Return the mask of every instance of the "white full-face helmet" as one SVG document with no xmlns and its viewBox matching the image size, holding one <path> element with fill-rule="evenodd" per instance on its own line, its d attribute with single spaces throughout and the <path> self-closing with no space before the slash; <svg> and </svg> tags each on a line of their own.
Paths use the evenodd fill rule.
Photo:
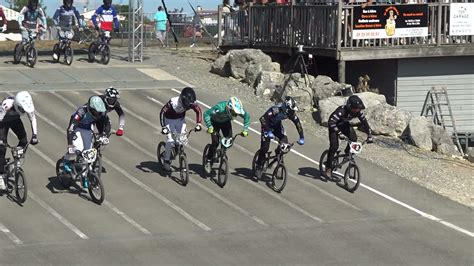
<svg viewBox="0 0 474 266">
<path fill-rule="evenodd" d="M 35 110 L 32 98 L 30 94 L 26 91 L 20 91 L 22 92 L 18 92 L 15 97 L 15 106 L 18 107 L 20 112 L 22 111 L 27 113 L 31 113 L 35 111 Z"/>
<path fill-rule="evenodd" d="M 11 98 L 6 98 L 8 99 L 4 99 L 2 103 L 2 108 L 4 112 L 7 112 L 13 108 L 14 102 L 15 100 Z"/>
</svg>

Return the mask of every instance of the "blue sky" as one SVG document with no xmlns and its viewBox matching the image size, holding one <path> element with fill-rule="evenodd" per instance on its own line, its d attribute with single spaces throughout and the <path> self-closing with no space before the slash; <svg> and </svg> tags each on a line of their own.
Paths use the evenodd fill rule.
<svg viewBox="0 0 474 266">
<path fill-rule="evenodd" d="M 199 5 L 206 9 L 216 9 L 217 5 L 223 1 L 221 0 L 190 0 L 191 4 L 195 6 Z M 185 12 L 191 12 L 188 2 L 188 0 L 164 0 L 169 10 L 170 9 L 185 7 Z M 158 6 L 161 5 L 161 0 L 143 0 L 145 4 L 145 9 L 144 11 L 148 13 L 155 12 Z M 62 4 L 62 0 L 42 0 L 47 7 L 47 12 L 49 16 L 53 16 L 52 15 L 59 4 Z M 102 4 L 102 0 L 89 0 L 89 9 L 92 9 Z M 74 0 L 74 4 L 82 11 L 82 7 L 87 0 Z M 128 4 L 129 0 L 113 0 L 113 4 Z M 0 0 L 0 4 L 8 6 L 5 0 Z"/>
</svg>

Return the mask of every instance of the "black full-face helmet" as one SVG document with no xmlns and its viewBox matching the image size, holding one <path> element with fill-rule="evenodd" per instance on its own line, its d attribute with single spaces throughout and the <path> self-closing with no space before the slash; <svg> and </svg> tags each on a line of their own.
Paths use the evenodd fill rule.
<svg viewBox="0 0 474 266">
<path fill-rule="evenodd" d="M 28 3 L 28 8 L 33 9 L 31 10 L 36 10 L 38 8 L 39 4 L 39 0 L 29 0 Z"/>
<path fill-rule="evenodd" d="M 104 7 L 109 8 L 110 8 L 112 4 L 112 0 L 103 0 L 103 3 Z"/>
<path fill-rule="evenodd" d="M 185 87 L 182 91 L 180 95 L 180 100 L 183 105 L 184 108 L 189 109 L 194 102 L 195 104 L 196 98 L 196 94 L 193 88 L 187 87 Z"/>
<path fill-rule="evenodd" d="M 71 8 L 73 4 L 73 0 L 63 0 L 63 6 L 69 9 L 70 8 Z"/>
<path fill-rule="evenodd" d="M 365 109 L 365 106 L 361 99 L 356 95 L 353 95 L 349 97 L 346 103 L 346 107 L 350 112 L 354 114 L 358 113 L 362 110 Z"/>
</svg>

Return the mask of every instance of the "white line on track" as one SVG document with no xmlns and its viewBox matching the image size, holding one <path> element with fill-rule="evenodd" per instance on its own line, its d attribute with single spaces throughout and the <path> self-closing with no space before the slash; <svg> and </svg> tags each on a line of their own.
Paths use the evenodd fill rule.
<svg viewBox="0 0 474 266">
<path fill-rule="evenodd" d="M 7 237 L 17 245 L 20 245 L 24 243 L 4 225 L 1 222 L 0 224 L 0 231 L 4 233 Z"/>
<path fill-rule="evenodd" d="M 62 216 L 55 210 L 30 191 L 29 192 L 29 197 L 39 204 L 39 205 L 45 209 L 53 216 L 57 219 L 82 239 L 87 239 L 90 238 L 86 235 L 70 222 L 65 218 Z"/>
<path fill-rule="evenodd" d="M 116 164 L 109 160 L 104 157 L 104 162 L 110 165 L 137 185 L 165 203 L 167 205 L 173 209 L 193 223 L 205 231 L 211 231 L 211 228 L 202 222 L 195 218 L 184 210 L 175 204 L 164 196 L 147 185 L 143 183 L 133 176 L 120 167 Z"/>
<path fill-rule="evenodd" d="M 111 209 L 113 211 L 140 231 L 145 234 L 151 235 L 151 232 L 139 224 L 120 210 L 106 200 L 104 200 L 104 205 Z M 53 167 L 55 167 L 56 163 L 48 156 L 39 150 L 35 147 L 32 147 L 33 151 L 36 153 L 46 161 Z"/>
<path fill-rule="evenodd" d="M 275 193 L 271 192 L 264 188 L 253 182 L 247 182 L 262 191 L 277 199 L 294 209 L 307 216 L 316 221 L 320 222 L 324 221 L 322 219 L 313 215 L 307 211 L 290 201 Z M 201 156 L 202 156 L 202 152 L 193 147 L 189 144 L 188 143 L 188 148 L 196 153 Z M 157 126 L 150 122 L 145 119 L 141 120 L 147 124 L 151 127 L 156 129 L 159 130 Z M 150 100 L 163 106 L 162 102 L 151 97 L 146 97 Z"/>
<path fill-rule="evenodd" d="M 261 219 L 251 214 L 247 211 L 240 207 L 236 204 L 229 200 L 223 197 L 219 194 L 215 192 L 211 189 L 192 179 L 189 181 L 198 186 L 202 189 L 209 193 L 216 198 L 220 200 L 229 206 L 233 208 L 244 215 L 251 218 L 258 223 L 262 225 L 267 226 L 267 224 Z M 132 140 L 126 137 L 122 136 L 121 138 L 123 139 L 142 152 L 147 155 L 154 159 L 156 159 L 156 154 L 154 154 L 142 147 Z"/>
<path fill-rule="evenodd" d="M 474 232 L 465 229 L 443 220 L 409 205 L 375 189 L 362 183 L 360 185 L 365 188 L 374 193 L 380 196 L 412 211 L 426 218 L 439 223 L 450 228 L 474 238 Z M 318 162 L 303 154 L 293 149 L 290 151 L 297 155 L 319 166 L 319 162 Z M 197 101 L 201 104 L 207 108 L 211 108 L 212 107 L 201 101 Z M 252 128 L 248 128 L 259 135 L 262 133 Z M 181 93 L 179 90 L 173 89 L 171 90 L 179 94 Z M 240 122 L 234 120 L 234 122 L 242 126 L 244 125 Z M 340 172 L 336 174 L 342 175 Z"/>
<path fill-rule="evenodd" d="M 154 190 L 131 175 L 114 163 L 104 157 L 104 161 L 113 167 L 134 183 L 140 187 L 144 189 L 156 197 L 161 200 L 167 205 L 195 224 L 205 231 L 211 231 L 211 228 L 192 216 L 158 192 Z M 41 114 L 37 112 L 37 116 L 45 121 L 53 127 L 65 135 L 64 130 L 63 130 L 57 125 L 53 122 L 46 118 Z"/>
</svg>

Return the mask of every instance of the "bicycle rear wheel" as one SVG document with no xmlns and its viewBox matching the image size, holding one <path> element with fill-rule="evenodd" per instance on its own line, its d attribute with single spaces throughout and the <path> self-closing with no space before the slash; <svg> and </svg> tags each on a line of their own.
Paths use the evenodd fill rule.
<svg viewBox="0 0 474 266">
<path fill-rule="evenodd" d="M 275 192 L 279 193 L 283 190 L 286 185 L 287 179 L 287 172 L 286 167 L 282 164 L 278 164 L 274 171 L 273 170 L 272 179 L 272 188 Z"/>
<path fill-rule="evenodd" d="M 37 61 L 37 51 L 35 47 L 29 46 L 26 52 L 26 62 L 29 67 L 33 68 L 35 65 Z"/>
<path fill-rule="evenodd" d="M 28 191 L 27 188 L 27 184 L 23 170 L 20 168 L 19 168 L 16 173 L 15 178 L 15 191 L 17 202 L 21 204 L 25 202 L 27 198 Z"/>
<path fill-rule="evenodd" d="M 346 169 L 344 175 L 344 185 L 347 191 L 352 192 L 352 193 L 356 190 L 357 190 L 360 184 L 360 173 L 359 169 L 357 165 L 353 163 L 351 163 Z"/>
<path fill-rule="evenodd" d="M 102 156 L 100 155 L 98 155 L 95 162 L 94 162 L 93 166 L 93 170 L 96 175 L 100 178 L 101 178 L 102 168 Z"/>
<path fill-rule="evenodd" d="M 101 180 L 98 176 L 93 173 L 88 174 L 89 184 L 89 188 L 88 186 L 89 193 L 93 202 L 99 205 L 104 201 L 105 195 L 103 184 Z"/>
<path fill-rule="evenodd" d="M 187 158 L 186 154 L 183 153 L 180 157 L 179 161 L 180 163 L 180 171 L 181 185 L 185 186 L 188 184 L 189 178 L 189 169 L 188 165 Z"/>
<path fill-rule="evenodd" d="M 217 184 L 222 188 L 224 187 L 227 181 L 228 175 L 228 159 L 226 155 L 222 155 L 220 159 L 218 174 L 217 180 Z"/>
<path fill-rule="evenodd" d="M 63 170 L 64 168 L 64 160 L 65 159 L 61 158 L 57 161 L 56 166 L 56 175 L 61 185 L 64 189 L 69 189 L 73 182 L 71 178 L 66 174 L 65 174 Z"/>
</svg>

